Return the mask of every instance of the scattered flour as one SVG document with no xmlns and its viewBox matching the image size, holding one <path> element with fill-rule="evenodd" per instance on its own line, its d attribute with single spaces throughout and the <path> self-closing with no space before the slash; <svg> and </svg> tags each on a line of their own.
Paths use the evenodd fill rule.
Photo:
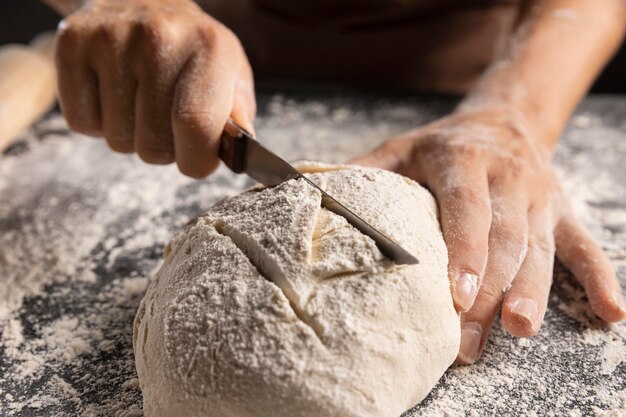
<svg viewBox="0 0 626 417">
<path fill-rule="evenodd" d="M 222 168 L 207 181 L 194 181 L 177 174 L 175 167 L 151 167 L 140 163 L 136 157 L 112 154 L 102 142 L 69 134 L 61 118 L 55 115 L 34 128 L 0 160 L 0 414 L 8 416 L 52 415 L 59 416 L 142 416 L 141 401 L 132 350 L 132 322 L 145 286 L 161 262 L 163 248 L 183 221 L 229 195 L 237 194 L 252 183 L 243 176 L 235 176 Z M 626 416 L 626 325 L 607 326 L 592 316 L 580 286 L 557 264 L 546 320 L 538 336 L 528 339 L 513 339 L 496 323 L 483 359 L 472 367 L 453 367 L 421 405 L 406 413 L 404 417 L 433 416 L 535 415 L 540 416 Z M 292 160 L 307 159 L 341 162 L 374 146 L 386 137 L 410 129 L 452 109 L 453 101 L 386 100 L 367 97 L 345 98 L 338 93 L 305 100 L 294 94 L 271 96 L 260 94 L 260 115 L 256 130 L 272 149 Z M 576 211 L 608 253 L 622 283 L 626 287 L 626 186 L 623 174 L 623 159 L 626 154 L 626 103 L 621 98 L 595 97 L 584 103 L 560 145 L 555 160 Z"/>
</svg>

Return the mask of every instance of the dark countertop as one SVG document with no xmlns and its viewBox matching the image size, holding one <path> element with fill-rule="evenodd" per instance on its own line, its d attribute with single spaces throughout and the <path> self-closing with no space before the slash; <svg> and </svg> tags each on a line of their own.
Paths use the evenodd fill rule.
<svg viewBox="0 0 626 417">
<path fill-rule="evenodd" d="M 52 115 L 25 134 L 24 138 L 0 158 L 0 416 L 141 416 L 141 396 L 135 374 L 132 347 L 132 319 L 149 278 L 159 264 L 162 250 L 174 231 L 198 211 L 251 185 L 250 181 L 221 168 L 208 180 L 196 181 L 182 177 L 174 167 L 150 167 L 139 162 L 137 158 L 110 153 L 102 141 L 82 138 L 69 132 L 59 115 Z M 528 339 L 514 339 L 496 325 L 483 359 L 472 367 L 452 367 L 423 403 L 406 413 L 406 417 L 427 416 L 542 415 L 626 415 L 626 324 L 606 326 L 590 314 L 582 289 L 558 263 L 545 322 L 538 336 Z M 290 160 L 307 159 L 339 163 L 376 145 L 387 137 L 423 123 L 449 111 L 456 101 L 450 98 L 367 93 L 328 88 L 292 87 L 276 90 L 264 88 L 259 93 L 258 135 L 275 151 Z M 626 289 L 626 96 L 591 96 L 579 107 L 554 158 L 575 208 L 608 253 Z"/>
</svg>

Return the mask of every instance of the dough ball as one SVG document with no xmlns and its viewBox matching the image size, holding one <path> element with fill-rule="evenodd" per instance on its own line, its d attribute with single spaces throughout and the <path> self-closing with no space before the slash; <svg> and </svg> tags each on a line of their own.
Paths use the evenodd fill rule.
<svg viewBox="0 0 626 417">
<path fill-rule="evenodd" d="M 420 264 L 396 266 L 379 252 L 373 241 L 356 230 L 343 218 L 321 207 L 321 194 L 303 180 L 292 180 L 273 188 L 256 188 L 221 202 L 197 218 L 172 240 L 163 266 L 149 286 L 135 319 L 134 342 L 136 364 L 144 399 L 144 412 L 147 417 L 195 416 L 216 417 L 396 417 L 424 398 L 457 355 L 460 337 L 459 320 L 452 303 L 447 276 L 447 252 L 439 229 L 434 198 L 415 182 L 391 172 L 356 167 L 310 164 L 299 167 L 309 178 L 417 256 Z"/>
</svg>

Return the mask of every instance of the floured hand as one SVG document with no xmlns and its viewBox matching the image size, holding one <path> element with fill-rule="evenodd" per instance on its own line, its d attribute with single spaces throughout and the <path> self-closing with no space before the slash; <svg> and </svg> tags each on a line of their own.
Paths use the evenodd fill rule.
<svg viewBox="0 0 626 417">
<path fill-rule="evenodd" d="M 584 287 L 594 312 L 609 323 L 626 318 L 626 312 L 618 281 L 606 255 L 574 217 L 550 162 L 551 151 L 534 141 L 526 123 L 501 111 L 459 112 L 390 140 L 372 152 L 353 161 L 361 164 L 389 169 L 415 179 L 427 187 L 436 195 L 439 205 L 441 226 L 449 252 L 449 278 L 455 306 L 462 314 L 462 339 L 458 362 L 468 364 L 479 358 L 497 313 L 502 307 L 502 323 L 511 334 L 522 337 L 536 334 L 542 322 L 552 281 L 554 254 L 570 269 Z"/>
<path fill-rule="evenodd" d="M 206 14 L 190 0 L 92 0 L 60 23 L 56 58 L 59 77 L 59 92 L 62 110 L 71 129 L 94 136 L 104 136 L 112 150 L 126 153 L 137 152 L 144 161 L 157 164 L 176 162 L 183 173 L 193 177 L 205 177 L 217 167 L 219 138 L 229 115 L 250 131 L 255 112 L 255 103 L 251 68 L 237 37 L 224 26 Z"/>
</svg>

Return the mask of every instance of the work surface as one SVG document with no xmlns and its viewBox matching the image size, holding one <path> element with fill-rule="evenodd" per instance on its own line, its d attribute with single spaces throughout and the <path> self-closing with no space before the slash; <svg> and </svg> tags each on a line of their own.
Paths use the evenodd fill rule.
<svg viewBox="0 0 626 417">
<path fill-rule="evenodd" d="M 174 167 L 152 167 L 141 163 L 137 157 L 111 153 L 103 142 L 70 133 L 59 115 L 53 115 L 26 133 L 25 137 L 0 159 L 0 416 L 64 415 L 141 416 L 141 395 L 135 373 L 132 346 L 132 321 L 147 283 L 162 259 L 162 251 L 172 234 L 195 213 L 252 185 L 246 177 L 234 175 L 222 167 L 210 178 L 199 182 L 182 177 Z M 470 367 L 452 367 L 422 404 L 407 412 L 404 417 L 427 416 L 626 415 L 626 325 L 606 326 L 590 314 L 582 289 L 558 264 L 546 319 L 538 337 L 516 340 L 496 325 L 482 360 Z M 454 99 L 389 96 L 291 87 L 278 92 L 267 89 L 259 93 L 258 135 L 270 147 L 290 160 L 307 159 L 334 162 L 344 161 L 375 146 L 389 136 L 436 118 L 453 108 Z M 556 155 L 556 163 L 577 211 L 607 251 L 625 289 L 626 278 L 626 97 L 593 97 L 586 100 L 572 120 Z"/>
</svg>

